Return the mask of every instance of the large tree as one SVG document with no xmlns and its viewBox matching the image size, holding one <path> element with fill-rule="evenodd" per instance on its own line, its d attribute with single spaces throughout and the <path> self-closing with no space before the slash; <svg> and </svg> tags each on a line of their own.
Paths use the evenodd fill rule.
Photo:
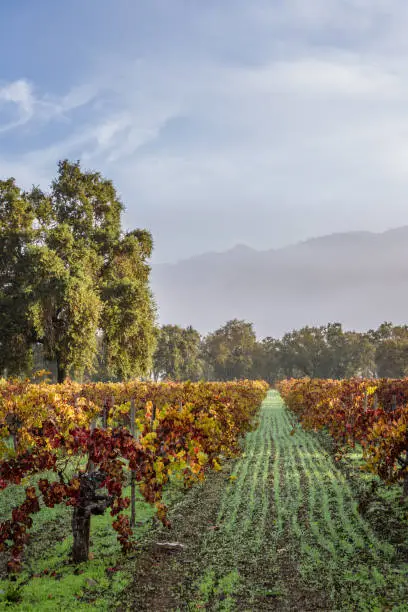
<svg viewBox="0 0 408 612">
<path fill-rule="evenodd" d="M 4 181 L 0 181 L 0 373 L 5 370 L 11 375 L 15 375 L 29 367 L 31 362 L 31 344 L 34 339 L 34 333 L 27 314 L 32 301 L 32 280 L 29 271 L 32 267 L 33 260 L 30 245 L 32 245 L 35 237 L 34 223 L 35 217 L 32 207 L 15 183 L 14 178 Z"/>
<path fill-rule="evenodd" d="M 29 192 L 21 191 L 11 179 L 0 184 L 0 264 L 1 284 L 0 289 L 1 325 L 0 329 L 1 367 L 15 373 L 24 371 L 29 363 L 33 344 L 42 343 L 45 358 L 56 361 L 60 383 L 70 373 L 80 374 L 94 369 L 98 334 L 102 339 L 103 360 L 108 373 L 125 379 L 149 370 L 154 343 L 155 308 L 149 285 L 149 259 L 152 249 L 152 239 L 147 231 L 123 232 L 121 225 L 122 204 L 112 183 L 97 172 L 83 171 L 79 164 L 65 160 L 58 164 L 58 174 L 47 193 L 35 187 Z"/>
</svg>

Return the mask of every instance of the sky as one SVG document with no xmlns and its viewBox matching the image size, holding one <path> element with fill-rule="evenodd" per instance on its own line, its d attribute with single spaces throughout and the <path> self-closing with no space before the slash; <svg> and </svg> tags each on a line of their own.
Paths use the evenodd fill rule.
<svg viewBox="0 0 408 612">
<path fill-rule="evenodd" d="M 99 171 L 114 181 L 126 209 L 125 228 L 146 227 L 152 232 L 155 244 L 154 262 L 172 262 L 208 251 L 223 251 L 241 242 L 259 250 L 278 247 L 314 236 L 353 230 L 381 231 L 408 224 L 408 6 L 407 0 L 85 0 L 4 1 L 0 3 L 0 179 L 13 176 L 22 187 L 50 185 L 59 159 L 81 160 L 83 167 Z"/>
</svg>

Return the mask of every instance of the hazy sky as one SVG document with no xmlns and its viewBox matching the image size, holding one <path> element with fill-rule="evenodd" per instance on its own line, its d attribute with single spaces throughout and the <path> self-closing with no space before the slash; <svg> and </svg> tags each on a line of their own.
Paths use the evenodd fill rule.
<svg viewBox="0 0 408 612">
<path fill-rule="evenodd" d="M 356 229 L 381 230 L 408 223 L 408 0 L 160 0 L 5 0 L 0 3 L 0 177 L 14 176 L 24 187 L 34 183 L 46 186 L 54 175 L 58 158 L 81 159 L 86 167 L 99 170 L 114 181 L 127 208 L 125 225 L 150 228 L 156 243 L 154 261 L 172 261 L 208 250 L 224 250 L 240 242 L 263 250 L 320 234 Z"/>
</svg>

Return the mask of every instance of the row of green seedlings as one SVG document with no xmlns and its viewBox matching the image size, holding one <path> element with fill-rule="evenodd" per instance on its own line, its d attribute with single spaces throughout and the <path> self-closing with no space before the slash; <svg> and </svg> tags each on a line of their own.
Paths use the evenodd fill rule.
<svg viewBox="0 0 408 612">
<path fill-rule="evenodd" d="M 287 509 L 289 513 L 288 520 L 301 546 L 301 550 L 305 557 L 305 562 L 301 567 L 302 575 L 309 585 L 313 582 L 321 588 L 324 583 L 330 588 L 331 597 L 335 597 L 342 589 L 351 559 L 359 551 L 365 551 L 372 561 L 377 562 L 389 560 L 393 553 L 392 547 L 377 540 L 372 532 L 359 514 L 350 488 L 342 473 L 325 461 L 318 444 L 310 436 L 301 433 L 301 446 L 294 438 L 288 440 L 286 452 L 285 472 L 288 476 L 289 487 L 287 494 L 290 501 Z M 305 500 L 298 468 L 301 469 L 307 481 L 307 491 L 309 515 L 309 532 L 304 532 L 298 522 L 298 512 Z M 375 565 L 371 570 L 374 582 L 368 586 L 372 589 L 372 596 L 376 595 L 378 589 L 386 580 L 381 571 L 380 566 Z M 312 536 L 318 547 L 303 538 L 308 533 Z M 358 571 L 365 572 L 363 558 L 358 565 Z M 324 552 L 322 558 L 319 549 Z"/>
</svg>

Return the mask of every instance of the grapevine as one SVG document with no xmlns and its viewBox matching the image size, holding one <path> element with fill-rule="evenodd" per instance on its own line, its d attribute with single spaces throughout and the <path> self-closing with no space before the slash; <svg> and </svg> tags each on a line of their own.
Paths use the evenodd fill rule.
<svg viewBox="0 0 408 612">
<path fill-rule="evenodd" d="M 11 517 L 0 524 L 0 549 L 10 552 L 9 571 L 17 571 L 21 566 L 24 548 L 28 541 L 33 516 L 43 506 L 52 507 L 58 503 L 73 507 L 73 560 L 78 561 L 87 560 L 89 552 L 89 533 L 91 516 L 110 510 L 122 549 L 127 552 L 133 545 L 129 518 L 124 513 L 130 500 L 122 495 L 130 471 L 145 500 L 155 506 L 158 518 L 168 527 L 167 509 L 162 500 L 164 488 L 173 473 L 181 477 L 186 487 L 204 478 L 207 468 L 218 469 L 222 458 L 239 453 L 238 440 L 242 434 L 251 429 L 254 417 L 266 393 L 267 385 L 261 382 L 161 384 L 153 383 L 127 383 L 82 385 L 67 383 L 63 385 L 31 384 L 27 381 L 0 381 L 0 490 L 46 471 L 53 473 L 55 478 L 40 478 L 37 487 L 28 485 L 24 502 L 12 510 Z M 137 435 L 133 436 L 130 430 L 130 406 L 132 402 L 137 406 L 136 414 Z"/>
<path fill-rule="evenodd" d="M 408 379 L 395 380 L 391 379 L 355 379 L 345 380 L 294 379 L 281 381 L 277 386 L 287 405 L 297 415 L 305 428 L 316 430 L 326 428 L 339 445 L 353 446 L 357 442 L 362 445 L 366 469 L 379 476 L 387 483 L 403 482 L 404 494 L 408 496 Z"/>
</svg>

